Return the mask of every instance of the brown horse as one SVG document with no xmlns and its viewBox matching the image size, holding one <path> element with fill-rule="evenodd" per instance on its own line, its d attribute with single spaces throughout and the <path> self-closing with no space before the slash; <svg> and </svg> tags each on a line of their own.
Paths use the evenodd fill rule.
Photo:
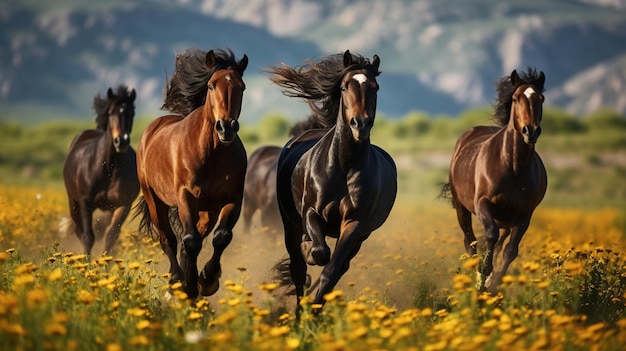
<svg viewBox="0 0 626 351">
<path fill-rule="evenodd" d="M 249 60 L 245 54 L 240 61 L 236 61 L 231 51 L 212 50 L 207 53 L 196 49 L 189 49 L 177 55 L 174 73 L 168 83 L 163 108 L 178 114 L 164 116 L 156 119 L 144 131 L 137 150 L 137 167 L 143 199 L 139 204 L 137 215 L 142 214 L 140 229 L 150 232 L 153 224 L 158 230 L 161 245 L 170 262 L 171 282 L 183 281 L 183 289 L 189 298 L 213 294 L 218 290 L 221 271 L 220 259 L 225 249 L 232 240 L 232 230 L 240 215 L 247 159 L 244 147 L 237 134 L 239 127 L 238 121 L 245 87 L 242 77 Z M 215 228 L 212 244 L 215 251 L 198 277 L 197 259 L 202 247 L 202 240 Z M 182 247 L 180 255 L 180 266 L 177 260 L 178 239 L 168 219 L 170 208 L 177 208 L 178 218 L 182 227 Z"/>
<path fill-rule="evenodd" d="M 457 141 L 449 172 L 449 183 L 444 185 L 443 194 L 450 190 L 453 206 L 456 210 L 459 224 L 465 236 L 465 250 L 470 255 L 477 254 L 476 239 L 472 227 L 472 214 L 476 215 L 484 227 L 487 249 L 482 265 L 479 269 L 479 289 L 495 293 L 511 262 L 517 257 L 519 244 L 530 223 L 532 214 L 543 198 L 547 187 L 547 175 L 543 164 L 535 149 L 535 144 L 541 132 L 542 107 L 545 76 L 543 72 L 539 74 L 530 68 L 528 72 L 519 74 L 514 70 L 510 76 L 502 78 L 497 84 L 498 96 L 495 118 L 499 126 L 479 126 L 466 131 Z M 502 254 L 502 264 L 493 270 L 505 239 L 511 236 Z"/>
<path fill-rule="evenodd" d="M 332 55 L 316 63 L 309 61 L 307 65 L 295 69 L 285 65 L 268 69 L 273 74 L 272 81 L 282 87 L 284 95 L 305 99 L 311 108 L 314 116 L 325 129 L 310 130 L 291 139 L 283 149 L 279 157 L 277 173 L 277 197 L 284 228 L 286 246 L 290 259 L 276 268 L 284 270 L 288 269 L 296 290 L 298 306 L 303 295 L 306 278 L 307 264 L 324 266 L 313 302 L 320 305 L 324 303 L 323 296 L 332 291 L 342 275 L 349 269 L 350 261 L 358 252 L 362 244 L 372 232 L 384 223 L 394 205 L 397 189 L 397 173 L 394 161 L 385 151 L 370 143 L 370 131 L 374 124 L 378 86 L 376 78 L 379 74 L 379 57 L 375 55 L 372 61 L 346 51 L 343 55 Z M 337 238 L 333 254 L 325 241 L 326 237 Z"/>
<path fill-rule="evenodd" d="M 62 223 L 63 226 L 71 227 L 81 241 L 86 254 L 90 254 L 95 241 L 93 225 L 93 213 L 97 208 L 110 214 L 108 226 L 105 233 L 105 252 L 112 253 L 123 223 L 129 214 L 132 204 L 139 192 L 135 161 L 135 152 L 130 145 L 130 137 L 134 115 L 135 89 L 129 92 L 126 86 L 120 85 L 115 92 L 109 87 L 106 100 L 98 94 L 94 98 L 93 106 L 97 114 L 96 121 L 97 128 L 83 131 L 72 140 L 63 168 L 64 182 L 68 197 L 71 219 L 71 223 Z"/>
<path fill-rule="evenodd" d="M 282 223 L 279 212 L 276 196 L 276 172 L 279 155 L 282 147 L 271 145 L 267 145 L 259 148 L 252 153 L 248 160 L 248 164 L 244 189 L 244 197 L 242 214 L 245 230 L 248 232 L 251 226 L 252 218 L 257 211 L 260 212 L 261 226 L 278 230 L 282 227 Z M 310 129 L 321 128 L 313 118 L 309 118 L 299 122 L 290 129 L 289 134 L 292 137 Z"/>
</svg>

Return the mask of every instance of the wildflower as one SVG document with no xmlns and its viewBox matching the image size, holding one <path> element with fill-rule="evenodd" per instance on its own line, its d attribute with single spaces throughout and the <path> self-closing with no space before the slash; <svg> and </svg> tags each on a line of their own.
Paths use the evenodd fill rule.
<svg viewBox="0 0 626 351">
<path fill-rule="evenodd" d="M 56 268 L 48 274 L 48 280 L 52 282 L 60 279 L 63 277 L 63 273 L 61 269 L 60 268 Z"/>
<path fill-rule="evenodd" d="M 362 326 L 353 330 L 348 336 L 349 339 L 353 340 L 361 338 L 367 335 L 368 333 L 368 328 L 364 326 Z"/>
<path fill-rule="evenodd" d="M 82 289 L 77 292 L 77 296 L 76 297 L 77 301 L 84 304 L 88 304 L 92 303 L 95 299 L 95 298 L 89 291 Z"/>
<path fill-rule="evenodd" d="M 217 342 L 227 343 L 233 340 L 235 336 L 233 332 L 229 330 L 226 330 L 226 331 L 215 333 L 210 336 L 211 340 Z"/>
<path fill-rule="evenodd" d="M 189 320 L 197 320 L 203 317 L 204 316 L 200 313 L 196 312 L 191 312 L 188 317 Z"/>
<path fill-rule="evenodd" d="M 297 349 L 300 345 L 301 344 L 300 339 L 291 337 L 288 337 L 285 342 L 288 349 L 293 350 Z"/>
<path fill-rule="evenodd" d="M 141 267 L 141 263 L 137 262 L 132 262 L 128 264 L 128 268 L 134 270 L 136 270 L 140 268 Z"/>
<path fill-rule="evenodd" d="M 333 301 L 339 297 L 343 296 L 343 291 L 339 290 L 334 290 L 324 295 L 323 297 L 325 301 L 329 302 Z"/>
<path fill-rule="evenodd" d="M 476 257 L 472 258 L 470 258 L 465 261 L 462 265 L 463 268 L 466 269 L 473 269 L 478 266 L 479 262 L 480 264 L 480 259 Z"/>
<path fill-rule="evenodd" d="M 4 261 L 8 260 L 9 256 L 10 255 L 6 252 L 0 252 L 0 262 L 4 262 Z"/>
<path fill-rule="evenodd" d="M 265 283 L 267 284 L 262 284 L 258 287 L 262 290 L 264 290 L 270 292 L 270 293 L 275 290 L 278 286 L 278 284 L 274 283 Z"/>
<path fill-rule="evenodd" d="M 150 325 L 150 321 L 146 320 L 141 320 L 136 324 L 136 328 L 139 330 L 143 330 L 149 327 Z"/>
<path fill-rule="evenodd" d="M 144 335 L 138 335 L 133 337 L 129 340 L 129 344 L 133 346 L 147 346 L 151 343 L 149 343 L 149 339 Z"/>
<path fill-rule="evenodd" d="M 44 304 L 47 300 L 47 294 L 45 290 L 39 288 L 32 290 L 28 291 L 26 295 L 29 306 L 32 307 L 38 305 Z"/>
<path fill-rule="evenodd" d="M 139 308 L 131 308 L 127 310 L 127 313 L 132 316 L 139 317 L 140 317 L 144 316 L 147 312 L 146 310 Z"/>
<path fill-rule="evenodd" d="M 121 345 L 117 343 L 111 343 L 106 346 L 106 351 L 122 351 L 123 349 Z"/>
<path fill-rule="evenodd" d="M 269 336 L 274 337 L 281 337 L 286 334 L 289 333 L 290 329 L 290 327 L 285 325 L 285 326 L 272 327 L 268 332 Z"/>
</svg>

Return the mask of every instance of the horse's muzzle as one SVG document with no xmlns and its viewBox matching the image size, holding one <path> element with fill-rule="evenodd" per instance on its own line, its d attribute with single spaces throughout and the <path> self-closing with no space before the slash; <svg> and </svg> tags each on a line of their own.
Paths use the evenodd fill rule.
<svg viewBox="0 0 626 351">
<path fill-rule="evenodd" d="M 130 139 L 129 134 L 125 133 L 119 136 L 118 136 L 113 139 L 113 145 L 117 153 L 123 153 L 127 151 L 130 144 Z"/>
<path fill-rule="evenodd" d="M 228 144 L 232 142 L 236 138 L 239 128 L 239 124 L 237 120 L 231 120 L 230 123 L 220 119 L 216 123 L 215 128 L 221 143 Z"/>
<path fill-rule="evenodd" d="M 363 141 L 369 139 L 371 129 L 372 125 L 372 119 L 366 118 L 352 117 L 349 124 L 354 138 L 357 141 Z"/>
<path fill-rule="evenodd" d="M 534 144 L 538 141 L 537 140 L 541 133 L 541 127 L 534 128 L 528 125 L 527 125 L 522 128 L 522 133 L 524 140 L 525 143 L 530 144 Z"/>
</svg>

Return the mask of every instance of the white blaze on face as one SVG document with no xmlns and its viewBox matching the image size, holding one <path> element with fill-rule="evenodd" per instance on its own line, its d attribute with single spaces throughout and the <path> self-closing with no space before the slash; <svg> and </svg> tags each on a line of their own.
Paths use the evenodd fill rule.
<svg viewBox="0 0 626 351">
<path fill-rule="evenodd" d="M 535 91 L 532 87 L 528 87 L 524 92 L 524 95 L 528 98 L 526 99 L 530 99 L 533 93 L 534 95 Z"/>
<path fill-rule="evenodd" d="M 228 81 L 230 81 L 232 79 L 230 75 L 226 75 L 225 79 Z"/>
<path fill-rule="evenodd" d="M 356 74 L 351 78 L 355 80 L 360 84 L 362 84 L 366 82 L 367 80 L 367 76 L 365 74 L 359 73 L 360 74 Z"/>
</svg>

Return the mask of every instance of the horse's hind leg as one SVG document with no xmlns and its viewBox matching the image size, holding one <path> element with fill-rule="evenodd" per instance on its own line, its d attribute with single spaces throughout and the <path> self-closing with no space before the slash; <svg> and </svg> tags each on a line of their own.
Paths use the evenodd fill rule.
<svg viewBox="0 0 626 351">
<path fill-rule="evenodd" d="M 290 258 L 289 268 L 292 280 L 295 287 L 297 299 L 297 307 L 296 311 L 300 311 L 300 300 L 304 295 L 304 288 L 306 283 L 307 271 L 307 266 L 303 256 L 300 250 L 300 246 L 302 239 L 303 232 L 301 228 L 292 224 L 286 220 L 284 220 L 284 235 L 285 245 Z"/>
<path fill-rule="evenodd" d="M 464 243 L 467 255 L 473 256 L 476 255 L 477 251 L 476 246 L 477 244 L 475 235 L 473 231 L 472 224 L 472 214 L 466 208 L 459 204 L 455 204 L 456 214 L 457 212 L 457 218 L 459 225 L 463 232 L 464 236 Z"/>
<path fill-rule="evenodd" d="M 500 231 L 498 240 L 494 248 L 493 264 L 495 268 L 496 267 L 501 253 L 504 241 L 509 237 L 511 230 L 508 228 L 501 228 Z"/>
<path fill-rule="evenodd" d="M 111 222 L 108 227 L 106 231 L 105 238 L 105 252 L 111 255 L 114 253 L 114 248 L 119 236 L 121 229 L 123 223 L 127 217 L 130 211 L 131 207 L 129 206 L 121 206 L 114 210 L 111 218 Z"/>
<path fill-rule="evenodd" d="M 180 282 L 183 278 L 183 273 L 181 268 L 178 263 L 177 259 L 178 243 L 176 235 L 172 229 L 169 220 L 169 206 L 168 206 L 155 197 L 151 190 L 147 192 L 144 192 L 144 198 L 149 208 L 152 222 L 155 224 L 159 232 L 159 239 L 161 247 L 168 258 L 170 265 L 169 271 L 170 275 L 170 283 Z"/>
</svg>

